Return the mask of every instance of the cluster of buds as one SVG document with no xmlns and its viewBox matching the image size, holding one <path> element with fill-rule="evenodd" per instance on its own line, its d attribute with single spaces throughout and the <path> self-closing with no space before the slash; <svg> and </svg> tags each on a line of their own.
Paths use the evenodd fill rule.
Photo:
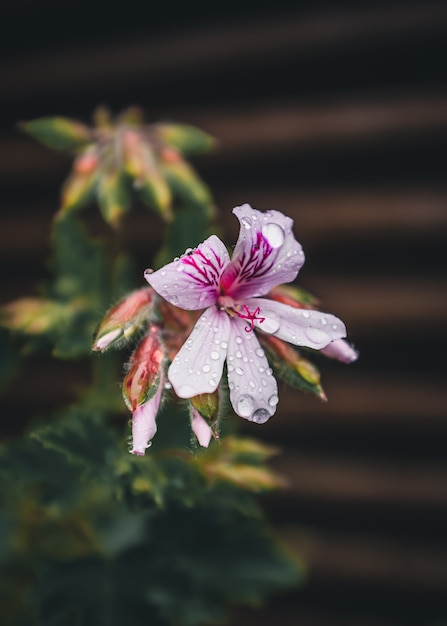
<svg viewBox="0 0 447 626">
<path fill-rule="evenodd" d="M 211 213 L 213 209 L 210 193 L 191 165 L 185 159 L 186 155 L 208 151 L 215 142 L 209 135 L 190 125 L 166 123 L 145 124 L 140 109 L 130 108 L 113 120 L 107 110 L 100 108 L 94 113 L 94 127 L 89 127 L 75 120 L 58 117 L 47 117 L 25 122 L 21 126 L 24 130 L 49 147 L 61 150 L 69 150 L 75 153 L 73 168 L 62 189 L 59 215 L 85 207 L 96 199 L 103 217 L 112 227 L 117 228 L 131 205 L 133 188 L 143 203 L 159 214 L 166 221 L 171 221 L 173 204 L 176 198 L 189 204 L 203 206 Z"/>
</svg>

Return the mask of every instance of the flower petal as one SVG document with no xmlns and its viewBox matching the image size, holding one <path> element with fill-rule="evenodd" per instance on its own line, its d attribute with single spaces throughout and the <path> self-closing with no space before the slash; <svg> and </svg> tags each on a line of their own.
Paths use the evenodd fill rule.
<svg viewBox="0 0 447 626">
<path fill-rule="evenodd" d="M 248 299 L 245 302 L 249 308 L 260 307 L 259 317 L 266 319 L 262 322 L 258 320 L 254 322 L 256 327 L 266 333 L 272 335 L 298 346 L 303 346 L 318 350 L 325 347 L 333 341 L 346 337 L 346 329 L 344 323 L 333 315 L 313 310 L 296 308 L 271 300 L 260 298 Z"/>
<path fill-rule="evenodd" d="M 204 312 L 196 323 L 189 337 L 175 357 L 168 370 L 168 378 L 172 385 L 177 396 L 184 398 L 188 398 L 205 393 L 212 393 L 217 387 L 221 378 L 228 345 L 228 339 L 230 332 L 230 318 L 225 312 L 221 312 L 215 307 L 211 307 Z"/>
<path fill-rule="evenodd" d="M 208 447 L 212 436 L 212 429 L 203 417 L 199 413 L 196 409 L 192 408 L 191 427 L 199 443 L 203 447 Z"/>
<path fill-rule="evenodd" d="M 159 407 L 164 386 L 162 376 L 157 392 L 150 400 L 133 411 L 132 422 L 132 448 L 131 453 L 136 455 L 143 456 L 151 441 L 155 435 L 157 430 L 156 421 L 156 417 Z"/>
<path fill-rule="evenodd" d="M 240 234 L 231 261 L 226 267 L 221 279 L 221 284 L 226 294 L 236 299 L 266 295 L 273 286 L 294 280 L 304 261 L 304 254 L 300 244 L 296 241 L 292 231 L 293 221 L 278 211 L 271 210 L 264 213 L 253 209 L 248 203 L 233 209 L 240 222 Z"/>
<path fill-rule="evenodd" d="M 228 377 L 231 403 L 236 414 L 245 419 L 261 424 L 265 422 L 275 413 L 278 400 L 278 393 L 277 384 L 265 355 L 254 332 L 247 332 L 245 321 L 234 317 L 231 321 L 231 329 L 227 359 Z"/>
<path fill-rule="evenodd" d="M 208 307 L 216 303 L 219 293 L 219 285 L 220 277 L 224 267 L 229 261 L 227 249 L 221 240 L 213 234 L 195 249 L 185 253 L 182 257 L 166 265 L 159 270 L 152 272 L 146 270 L 145 277 L 148 283 L 163 297 L 172 304 L 187 310 L 196 310 Z"/>
<path fill-rule="evenodd" d="M 336 359 L 342 362 L 346 363 L 350 363 L 355 361 L 358 357 L 358 352 L 347 342 L 342 339 L 338 339 L 329 344 L 324 348 L 321 351 L 324 355 L 330 358 Z"/>
</svg>

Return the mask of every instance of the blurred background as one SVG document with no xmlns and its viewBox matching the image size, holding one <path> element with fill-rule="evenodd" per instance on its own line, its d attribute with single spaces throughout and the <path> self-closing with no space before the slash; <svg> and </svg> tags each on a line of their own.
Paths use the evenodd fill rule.
<svg viewBox="0 0 447 626">
<path fill-rule="evenodd" d="M 234 243 L 239 228 L 230 208 L 247 201 L 259 209 L 277 208 L 295 219 L 295 232 L 307 255 L 298 283 L 320 298 L 322 309 L 340 316 L 348 326 L 349 338 L 360 351 L 359 363 L 349 366 L 320 360 L 328 404 L 284 388 L 276 417 L 262 428 L 247 424 L 245 431 L 281 448 L 274 467 L 287 478 L 287 488 L 262 500 L 268 516 L 283 540 L 308 566 L 307 586 L 276 599 L 265 609 L 236 612 L 230 626 L 279 624 L 283 626 L 437 626 L 447 622 L 447 467 L 445 457 L 447 426 L 447 394 L 445 373 L 447 294 L 445 282 L 447 229 L 446 149 L 447 145 L 447 4 L 438 2 L 282 2 L 266 7 L 234 2 L 218 3 L 204 11 L 195 4 L 144 6 L 131 0 L 115 9 L 103 0 L 2 0 L 0 20 L 6 28 L 1 40 L 0 209 L 1 303 L 36 291 L 35 285 L 47 277 L 48 236 L 61 185 L 69 170 L 70 158 L 44 148 L 17 130 L 16 122 L 56 114 L 88 120 L 97 104 L 106 104 L 116 113 L 132 103 L 143 106 L 149 121 L 170 120 L 195 124 L 219 139 L 218 151 L 194 160 L 199 173 L 210 186 L 220 210 L 220 225 L 228 243 Z M 86 377 L 83 362 L 61 365 L 43 356 L 33 357 L 25 368 L 26 392 L 17 380 L 3 399 L 1 430 L 3 438 L 21 432 L 30 414 L 41 414 L 71 399 Z M 142 272 L 156 251 L 164 226 L 144 211 L 131 213 L 126 225 L 126 244 L 136 253 Z M 93 227 L 105 228 L 92 213 Z"/>
</svg>

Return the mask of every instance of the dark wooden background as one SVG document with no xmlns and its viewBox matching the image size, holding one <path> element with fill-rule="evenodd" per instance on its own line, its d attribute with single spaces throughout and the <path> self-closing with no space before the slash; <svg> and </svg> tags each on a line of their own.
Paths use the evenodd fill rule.
<svg viewBox="0 0 447 626">
<path fill-rule="evenodd" d="M 345 626 L 437 626 L 447 619 L 447 468 L 446 463 L 447 397 L 445 373 L 447 297 L 445 280 L 447 208 L 447 4 L 430 2 L 276 2 L 268 8 L 230 1 L 202 10 L 193 3 L 152 5 L 129 1 L 116 7 L 102 0 L 3 0 L 0 9 L 2 26 L 0 74 L 2 111 L 0 122 L 0 252 L 2 267 L 1 302 L 33 292 L 35 283 L 45 277 L 49 227 L 69 160 L 40 146 L 15 130 L 16 121 L 57 113 L 87 120 L 96 104 L 105 103 L 116 112 L 131 103 L 143 106 L 151 120 L 169 119 L 196 124 L 220 139 L 219 152 L 196 160 L 196 166 L 215 194 L 228 242 L 234 242 L 238 230 L 230 208 L 246 201 L 261 209 L 276 208 L 292 216 L 307 258 L 299 282 L 322 299 L 324 309 L 342 317 L 361 356 L 354 366 L 321 361 L 328 404 L 282 388 L 279 412 L 268 425 L 246 431 L 282 447 L 275 467 L 289 479 L 287 489 L 264 500 L 267 514 L 286 542 L 308 565 L 308 583 L 303 589 L 275 599 L 264 611 L 239 611 L 230 626 Z M 28 364 L 26 396 L 14 386 L 3 403 L 2 432 L 20 431 L 29 412 L 42 412 L 69 397 L 83 376 L 83 363 L 60 365 L 42 357 Z M 161 226 L 145 230 L 142 215 L 130 218 L 126 236 L 144 270 L 157 245 Z"/>
</svg>

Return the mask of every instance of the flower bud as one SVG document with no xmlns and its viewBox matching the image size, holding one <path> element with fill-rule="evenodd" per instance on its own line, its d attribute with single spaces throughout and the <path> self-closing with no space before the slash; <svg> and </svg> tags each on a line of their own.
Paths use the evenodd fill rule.
<svg viewBox="0 0 447 626">
<path fill-rule="evenodd" d="M 210 393 L 206 393 L 195 396 L 190 399 L 191 413 L 191 427 L 198 440 L 200 445 L 207 448 L 213 435 L 217 439 L 217 435 L 212 429 L 207 422 L 216 422 L 218 415 L 218 408 L 219 404 L 217 391 Z"/>
<path fill-rule="evenodd" d="M 295 308 L 314 308 L 318 303 L 317 299 L 303 289 L 296 286 L 284 285 L 280 285 L 273 288 L 268 294 L 271 299 Z"/>
<path fill-rule="evenodd" d="M 339 339 L 332 342 L 320 351 L 326 356 L 340 361 L 346 363 L 350 363 L 355 361 L 358 357 L 358 352 L 354 350 L 350 344 L 343 339 Z"/>
<path fill-rule="evenodd" d="M 137 348 L 132 355 L 129 364 L 129 368 L 123 380 L 123 397 L 129 409 L 133 412 L 139 407 L 147 403 L 150 399 L 156 395 L 161 385 L 161 381 L 163 378 L 163 370 L 164 350 L 159 338 L 159 330 L 156 326 L 152 326 L 148 335 L 142 340 Z"/>
<path fill-rule="evenodd" d="M 157 431 L 156 418 L 160 404 L 163 388 L 164 376 L 160 375 L 158 385 L 154 394 L 151 399 L 139 406 L 133 411 L 132 420 L 132 446 L 131 453 L 140 456 L 144 456 L 146 450 L 151 444 L 151 442 Z"/>
<path fill-rule="evenodd" d="M 149 288 L 145 288 L 132 293 L 124 299 L 117 305 L 110 309 L 97 329 L 92 349 L 96 351 L 102 351 L 114 345 L 119 344 L 123 340 L 131 337 L 141 324 L 148 319 L 153 306 L 153 291 Z"/>
<path fill-rule="evenodd" d="M 118 227 L 124 214 L 126 213 L 130 205 L 130 196 L 123 176 L 121 172 L 117 170 L 110 170 L 112 171 L 103 172 L 100 176 L 98 184 L 98 198 L 100 210 L 104 220 L 114 228 Z"/>
</svg>

